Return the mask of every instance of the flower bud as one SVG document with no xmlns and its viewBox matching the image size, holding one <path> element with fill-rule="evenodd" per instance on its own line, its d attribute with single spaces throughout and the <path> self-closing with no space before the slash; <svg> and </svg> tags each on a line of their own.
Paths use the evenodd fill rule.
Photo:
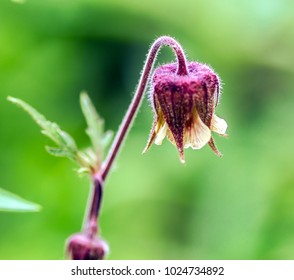
<svg viewBox="0 0 294 280">
<path fill-rule="evenodd" d="M 177 63 L 163 65 L 155 70 L 152 80 L 151 89 L 151 100 L 155 114 L 154 124 L 146 147 L 144 152 L 148 150 L 152 143 L 160 145 L 165 137 L 177 147 L 181 161 L 184 162 L 184 148 L 201 149 L 207 142 L 217 155 L 222 156 L 216 147 L 213 140 L 211 132 L 212 131 L 224 136 L 227 126 L 226 122 L 218 117 L 214 113 L 215 108 L 218 104 L 220 95 L 220 82 L 216 73 L 206 65 L 195 62 L 187 63 L 188 75 L 181 75 L 177 74 Z"/>
<path fill-rule="evenodd" d="M 73 235 L 67 240 L 66 252 L 67 251 L 68 258 L 74 260 L 100 260 L 104 259 L 108 252 L 108 246 L 106 242 L 100 239 L 96 236 L 92 237 L 82 233 L 78 233 Z"/>
</svg>

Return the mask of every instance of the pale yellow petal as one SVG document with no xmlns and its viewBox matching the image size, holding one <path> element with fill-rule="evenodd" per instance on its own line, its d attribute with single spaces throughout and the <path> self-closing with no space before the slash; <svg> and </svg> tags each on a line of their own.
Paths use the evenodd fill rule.
<svg viewBox="0 0 294 280">
<path fill-rule="evenodd" d="M 166 136 L 167 138 L 170 142 L 171 143 L 176 146 L 176 142 L 175 141 L 172 133 L 170 129 L 168 128 L 166 132 Z"/>
<path fill-rule="evenodd" d="M 159 110 L 158 115 L 154 121 L 152 129 L 146 146 L 143 151 L 144 154 L 150 147 L 153 143 L 154 142 L 156 143 L 154 144 L 160 145 L 165 135 L 166 128 L 163 126 L 166 126 L 166 124 L 161 110 Z M 158 135 L 159 133 L 159 137 Z"/>
<path fill-rule="evenodd" d="M 164 138 L 165 138 L 168 127 L 166 122 L 164 122 L 163 126 L 160 128 L 156 136 L 154 143 L 157 145 L 161 145 Z"/>
<path fill-rule="evenodd" d="M 226 132 L 226 130 L 228 126 L 225 120 L 218 117 L 219 116 L 213 115 L 211 123 L 211 130 L 221 135 L 224 135 Z"/>
<path fill-rule="evenodd" d="M 199 116 L 196 111 L 193 117 L 193 122 L 191 127 L 185 131 L 185 133 L 184 137 L 185 143 L 184 147 L 186 148 L 190 147 L 193 149 L 200 149 L 206 144 L 207 144 L 211 137 L 211 132 L 209 128 L 202 122 Z"/>
</svg>

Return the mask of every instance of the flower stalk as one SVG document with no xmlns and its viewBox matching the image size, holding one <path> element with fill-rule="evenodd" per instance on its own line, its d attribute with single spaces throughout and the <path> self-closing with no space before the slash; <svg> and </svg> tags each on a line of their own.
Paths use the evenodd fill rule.
<svg viewBox="0 0 294 280">
<path fill-rule="evenodd" d="M 94 174 L 92 177 L 92 192 L 89 197 L 88 210 L 87 208 L 85 220 L 83 227 L 83 232 L 84 232 L 89 236 L 94 236 L 98 233 L 99 229 L 98 228 L 98 224 L 100 209 L 103 193 L 103 182 L 99 174 Z"/>
<path fill-rule="evenodd" d="M 162 46 L 166 45 L 172 48 L 177 58 L 177 74 L 183 76 L 188 74 L 187 64 L 186 59 L 184 52 L 182 48 L 178 42 L 172 38 L 167 36 L 162 36 L 157 39 L 152 45 L 149 51 L 136 92 L 135 93 L 133 99 L 123 120 L 118 131 L 104 163 L 100 172 L 101 178 L 105 181 L 114 160 L 118 154 L 120 148 L 136 115 L 142 100 L 143 95 L 146 89 L 147 83 L 152 69 L 158 52 Z"/>
<path fill-rule="evenodd" d="M 84 224 L 83 225 L 82 232 L 73 235 L 68 239 L 66 248 L 68 257 L 74 260 L 100 260 L 104 259 L 107 254 L 108 250 L 108 246 L 106 242 L 99 238 L 99 219 L 100 209 L 103 193 L 103 182 L 99 174 L 93 173 L 92 179 L 91 192 L 88 201 Z"/>
</svg>

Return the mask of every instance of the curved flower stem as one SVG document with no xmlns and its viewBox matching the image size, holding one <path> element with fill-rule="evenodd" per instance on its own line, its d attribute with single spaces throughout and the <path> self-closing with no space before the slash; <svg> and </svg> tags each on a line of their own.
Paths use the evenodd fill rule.
<svg viewBox="0 0 294 280">
<path fill-rule="evenodd" d="M 148 54 L 137 89 L 134 95 L 133 99 L 123 120 L 121 124 L 104 163 L 100 172 L 100 176 L 104 182 L 114 161 L 124 140 L 141 103 L 143 95 L 145 91 L 149 76 L 154 64 L 157 54 L 159 50 L 162 46 L 166 45 L 172 48 L 177 58 L 178 62 L 177 75 L 187 75 L 188 73 L 187 65 L 185 56 L 184 52 L 182 48 L 178 42 L 172 38 L 167 36 L 162 36 L 157 39 L 152 45 Z"/>
</svg>

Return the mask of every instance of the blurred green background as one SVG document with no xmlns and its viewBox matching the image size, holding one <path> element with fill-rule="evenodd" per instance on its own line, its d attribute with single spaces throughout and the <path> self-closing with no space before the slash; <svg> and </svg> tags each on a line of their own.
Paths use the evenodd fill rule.
<svg viewBox="0 0 294 280">
<path fill-rule="evenodd" d="M 74 164 L 63 158 L 54 158 L 45 152 L 44 145 L 52 143 L 39 133 L 39 127 L 22 111 L 6 101 L 8 95 L 23 99 L 35 107 L 49 119 L 56 122 L 75 137 L 80 147 L 86 147 L 89 143 L 84 131 L 86 125 L 79 106 L 79 94 L 83 89 L 88 92 L 101 116 L 106 120 L 106 128 L 116 131 L 134 92 L 149 45 L 160 35 L 173 35 L 183 46 L 190 60 L 196 60 L 209 64 L 219 73 L 223 83 L 223 95 L 216 113 L 229 123 L 228 139 L 215 136 L 215 141 L 224 157 L 220 159 L 207 146 L 200 151 L 186 150 L 186 165 L 181 165 L 175 148 L 165 140 L 162 146 L 153 146 L 146 155 L 141 155 L 152 124 L 153 114 L 146 98 L 106 185 L 101 220 L 102 236 L 110 245 L 109 259 L 294 259 L 294 153 L 293 149 L 294 61 L 294 2 L 283 0 L 235 1 L 231 0 L 213 1 L 196 1 L 64 0 L 28 0 L 21 4 L 5 0 L 0 1 L 0 89 L 1 169 L 0 186 L 42 205 L 44 209 L 39 213 L 0 213 L 0 259 L 62 259 L 64 255 L 64 242 L 69 235 L 80 230 L 89 188 L 89 180 L 76 176 Z M 160 64 L 174 59 L 171 51 L 164 47 L 159 57 Z"/>
</svg>

